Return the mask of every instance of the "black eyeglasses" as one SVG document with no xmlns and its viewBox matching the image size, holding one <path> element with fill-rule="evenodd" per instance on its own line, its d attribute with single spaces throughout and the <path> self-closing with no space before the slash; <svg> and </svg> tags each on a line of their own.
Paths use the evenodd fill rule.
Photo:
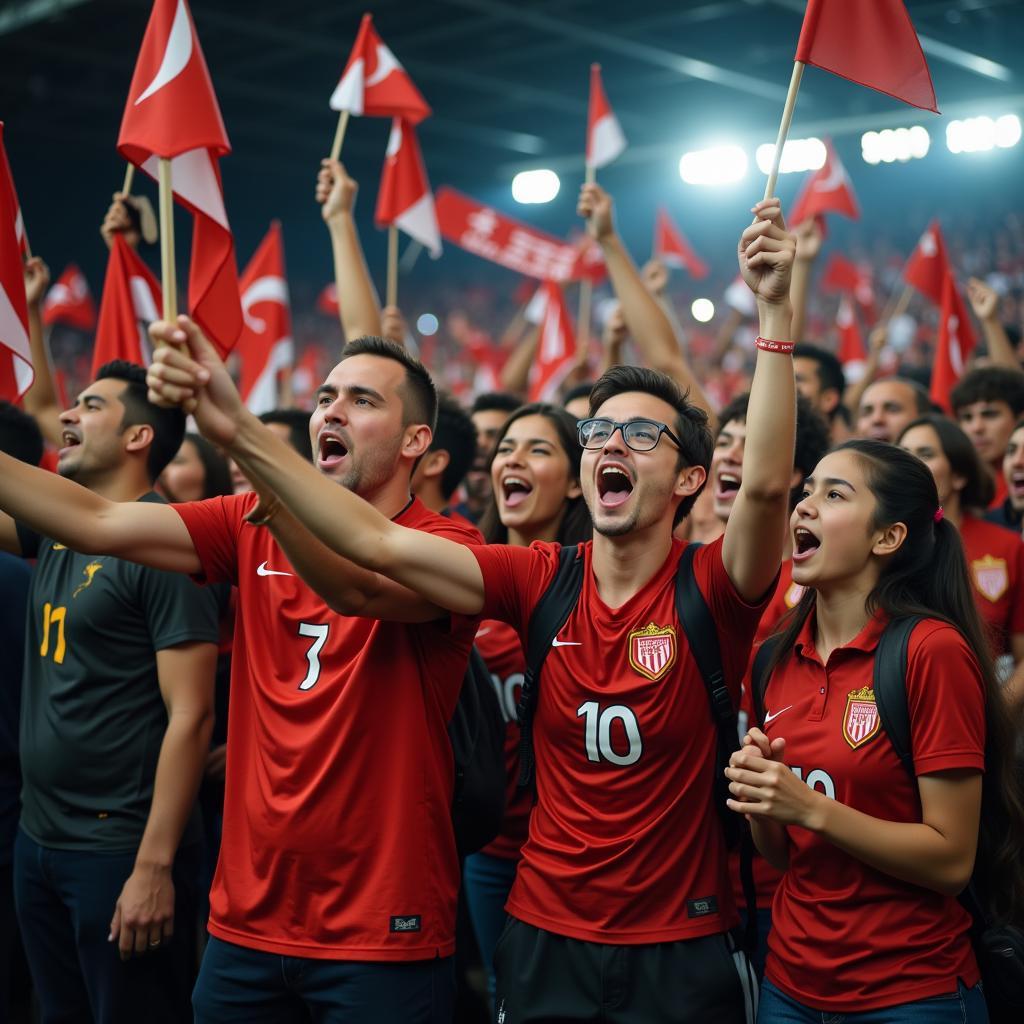
<svg viewBox="0 0 1024 1024">
<path fill-rule="evenodd" d="M 663 433 L 682 451 L 683 446 L 681 442 L 666 424 L 648 419 L 635 419 L 625 422 L 618 422 L 604 418 L 591 418 L 578 421 L 577 425 L 580 445 L 585 449 L 596 450 L 602 449 L 618 429 L 620 431 L 624 442 L 632 451 L 643 452 L 653 450 L 658 444 Z"/>
</svg>

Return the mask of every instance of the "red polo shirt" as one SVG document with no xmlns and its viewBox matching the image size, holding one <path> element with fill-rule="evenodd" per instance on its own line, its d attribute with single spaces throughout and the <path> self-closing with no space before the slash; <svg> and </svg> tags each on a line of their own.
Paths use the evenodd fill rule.
<svg viewBox="0 0 1024 1024">
<path fill-rule="evenodd" d="M 997 656 L 1011 652 L 1010 639 L 1014 634 L 1024 634 L 1024 545 L 1018 533 L 965 513 L 959 526 L 977 608 L 991 631 L 993 655 Z"/>
</svg>

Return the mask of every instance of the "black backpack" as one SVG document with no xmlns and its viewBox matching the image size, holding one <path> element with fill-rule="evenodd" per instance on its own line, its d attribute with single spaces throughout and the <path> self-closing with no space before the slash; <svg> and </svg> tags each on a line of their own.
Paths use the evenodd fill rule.
<svg viewBox="0 0 1024 1024">
<path fill-rule="evenodd" d="M 981 895 L 985 888 L 984 867 L 976 863 L 971 882 L 958 899 L 973 918 L 972 939 L 981 974 L 992 1024 L 1017 1024 L 1024 1019 L 1024 929 L 1014 924 L 994 924 Z M 872 685 L 880 723 L 899 759 L 916 786 L 917 777 L 913 764 L 910 721 L 906 692 L 906 675 L 910 635 L 923 617 L 909 616 L 889 621 L 880 638 L 874 660 Z M 765 640 L 754 659 L 751 683 L 758 722 L 762 722 L 764 715 L 764 696 L 768 685 L 767 667 L 781 639 L 776 636 Z"/>
<path fill-rule="evenodd" d="M 473 646 L 455 710 L 447 727 L 453 753 L 455 777 L 452 806 L 452 819 L 458 852 L 461 859 L 485 846 L 497 836 L 501 827 L 505 809 L 506 771 L 504 750 L 506 726 L 488 669 L 477 648 Z"/>
<path fill-rule="evenodd" d="M 714 620 L 696 583 L 692 567 L 694 555 L 700 544 L 690 543 L 682 550 L 676 576 L 675 609 L 707 691 L 712 721 L 716 727 L 717 739 L 713 798 L 729 848 L 740 847 L 741 880 L 748 912 L 743 944 L 747 952 L 755 952 L 757 944 L 756 894 L 752 871 L 753 847 L 749 829 L 744 819 L 725 805 L 730 793 L 724 771 L 731 755 L 739 746 L 737 713 L 726 683 Z M 578 602 L 583 586 L 584 559 L 578 545 L 560 549 L 558 569 L 552 581 L 531 614 L 526 645 L 526 668 L 517 715 L 521 731 L 519 788 L 531 788 L 534 782 L 535 760 L 532 729 L 542 667 L 552 644 Z"/>
</svg>

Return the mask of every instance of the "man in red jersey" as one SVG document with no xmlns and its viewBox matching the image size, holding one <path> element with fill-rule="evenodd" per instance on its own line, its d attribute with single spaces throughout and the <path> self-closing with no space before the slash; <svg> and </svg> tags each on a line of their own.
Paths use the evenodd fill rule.
<svg viewBox="0 0 1024 1024">
<path fill-rule="evenodd" d="M 402 588 L 353 566 L 333 566 L 339 590 L 330 607 L 303 583 L 289 553 L 302 533 L 294 522 L 278 515 L 272 532 L 250 521 L 258 500 L 254 492 L 175 506 L 111 502 L 38 469 L 23 476 L 6 457 L 1 472 L 17 495 L 8 507 L 21 520 L 86 554 L 97 551 L 238 586 L 222 849 L 211 895 L 210 939 L 194 996 L 197 1021 L 283 1020 L 296 1010 L 343 1020 L 437 1024 L 451 1020 L 454 978 L 452 968 L 458 865 L 450 815 L 454 768 L 446 727 L 456 703 L 476 625 L 470 618 L 454 622 Z M 350 487 L 389 520 L 454 540 L 459 545 L 480 541 L 477 532 L 431 512 L 409 495 L 412 470 L 429 446 L 438 399 L 424 368 L 398 346 L 373 338 L 352 342 L 320 388 L 310 426 L 319 477 L 333 495 Z"/>
<path fill-rule="evenodd" d="M 546 1020 L 663 1021 L 728 1024 L 752 1019 L 753 999 L 736 968 L 747 969 L 728 936 L 737 921 L 713 791 L 716 739 L 706 693 L 675 611 L 675 574 L 684 546 L 671 535 L 705 483 L 712 443 L 704 413 L 691 405 L 671 379 L 654 371 L 622 366 L 606 373 L 591 395 L 591 417 L 580 424 L 583 490 L 595 527 L 595 540 L 579 547 L 584 569 L 581 597 L 547 655 L 534 726 L 538 797 L 508 909 L 511 919 L 496 952 L 498 1020 L 504 1024 Z M 194 325 L 182 318 L 154 329 L 159 338 L 189 351 L 164 350 L 150 371 L 150 390 L 163 401 L 188 403 L 204 431 L 274 491 L 292 513 L 335 552 L 341 566 L 350 559 L 458 614 L 502 618 L 524 635 L 533 609 L 555 574 L 558 545 L 464 547 L 394 523 L 350 493 L 335 493 L 247 413 L 215 352 Z M 744 479 L 724 538 L 697 551 L 692 570 L 716 621 L 725 672 L 735 698 L 752 636 L 780 563 L 793 461 L 795 395 L 791 360 L 789 286 L 794 250 L 777 199 L 759 203 L 738 247 L 741 271 L 758 298 L 762 333 L 748 411 Z M 597 230 L 616 289 L 632 264 L 616 237 Z M 579 210 L 594 223 L 610 219 L 610 201 L 596 186 L 584 186 Z M 318 588 L 333 594 L 331 561 L 325 554 Z"/>
</svg>

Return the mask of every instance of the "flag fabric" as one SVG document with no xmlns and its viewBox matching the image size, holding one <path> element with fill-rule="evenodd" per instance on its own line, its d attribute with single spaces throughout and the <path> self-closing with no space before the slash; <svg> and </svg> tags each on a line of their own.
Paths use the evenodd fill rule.
<svg viewBox="0 0 1024 1024">
<path fill-rule="evenodd" d="M 312 398 L 315 390 L 321 382 L 319 374 L 319 348 L 314 345 L 308 345 L 292 371 L 292 386 L 293 400 L 297 408 L 307 408 L 312 406 Z"/>
<path fill-rule="evenodd" d="M 381 181 L 375 215 L 377 227 L 395 225 L 426 248 L 435 259 L 441 252 L 441 236 L 433 198 L 414 128 L 396 117 L 392 124 Z"/>
<path fill-rule="evenodd" d="M 43 302 L 42 311 L 43 323 L 49 326 L 58 323 L 62 323 L 84 331 L 92 330 L 96 322 L 96 309 L 86 280 L 81 270 L 74 264 L 69 264 L 48 292 Z"/>
<path fill-rule="evenodd" d="M 28 315 L 21 248 L 18 241 L 17 228 L 20 213 L 3 143 L 3 125 L 0 121 L 0 160 L 4 169 L 0 176 L 0 399 L 14 402 L 30 387 L 34 378 L 28 329 Z"/>
<path fill-rule="evenodd" d="M 572 368 L 576 357 L 576 348 L 572 325 L 561 287 L 556 282 L 548 281 L 542 286 L 546 293 L 543 319 L 540 325 L 537 351 L 529 382 L 529 401 L 553 401 L 557 396 L 558 389 Z"/>
<path fill-rule="evenodd" d="M 868 322 L 873 324 L 877 319 L 872 269 L 869 264 L 861 264 L 855 263 L 839 253 L 833 253 L 828 262 L 821 277 L 821 290 L 828 293 L 844 292 L 853 296 L 862 310 Z"/>
<path fill-rule="evenodd" d="M 659 208 L 656 217 L 653 251 L 653 257 L 662 260 L 666 265 L 686 270 L 691 276 L 697 279 L 706 278 L 709 272 L 707 265 L 698 257 L 682 233 L 674 223 L 665 208 Z"/>
<path fill-rule="evenodd" d="M 930 384 L 930 398 L 949 415 L 953 415 L 949 393 L 963 374 L 967 361 L 977 344 L 977 339 L 962 296 L 956 285 L 952 273 L 948 271 L 943 280 L 940 310 L 940 322 Z"/>
<path fill-rule="evenodd" d="M 848 296 L 844 295 L 840 300 L 836 320 L 836 325 L 839 341 L 837 354 L 849 383 L 856 383 L 864 376 L 867 354 L 859 324 Z"/>
<path fill-rule="evenodd" d="M 285 271 L 283 241 L 280 222 L 274 221 L 240 279 L 241 302 L 244 324 L 236 347 L 241 359 L 240 392 L 243 402 L 256 415 L 275 409 L 278 404 L 278 379 L 280 372 L 291 367 L 294 359 L 294 347 L 291 330 L 290 303 Z"/>
<path fill-rule="evenodd" d="M 23 258 L 27 258 L 29 254 L 29 246 L 22 211 L 18 199 L 12 172 L 6 154 L 5 145 L 0 145 L 0 172 L 3 176 L 13 198 L 15 213 L 15 231 L 18 248 Z M 5 124 L 0 120 L 0 142 L 2 142 L 2 135 Z"/>
<path fill-rule="evenodd" d="M 794 60 L 809 64 L 890 96 L 905 103 L 938 113 L 935 94 L 928 66 L 909 15 L 902 0 L 850 0 L 844 3 L 833 0 L 808 0 Z"/>
<path fill-rule="evenodd" d="M 337 111 L 347 111 L 355 115 L 402 118 L 414 127 L 431 114 L 431 109 L 391 50 L 383 43 L 373 24 L 371 15 L 367 13 L 363 16 L 354 46 L 343 71 L 341 78 L 330 99 L 330 107 Z"/>
<path fill-rule="evenodd" d="M 92 379 L 101 365 L 116 359 L 121 359 L 147 367 L 151 360 L 151 347 L 148 335 L 148 325 L 161 316 L 162 296 L 160 284 L 132 247 L 128 245 L 121 234 L 115 234 L 112 241 L 98 317 L 91 372 Z"/>
<path fill-rule="evenodd" d="M 591 64 L 586 153 L 586 165 L 600 169 L 615 160 L 626 147 L 626 139 L 605 94 L 602 82 L 600 64 Z"/>
<path fill-rule="evenodd" d="M 316 307 L 319 312 L 325 315 L 333 317 L 338 317 L 340 313 L 340 305 L 336 283 L 331 282 L 323 287 L 318 296 L 316 302 Z"/>
<path fill-rule="evenodd" d="M 174 196 L 193 214 L 194 223 L 189 285 L 192 316 L 224 356 L 231 349 L 242 327 L 234 242 L 225 209 L 218 160 L 231 150 L 211 81 L 186 0 L 155 0 L 132 80 L 118 140 L 118 152 L 153 178 L 158 179 L 159 158 L 170 158 Z"/>
<path fill-rule="evenodd" d="M 906 283 L 914 287 L 937 305 L 941 305 L 946 277 L 952 273 L 943 236 L 938 221 L 933 221 L 923 234 L 905 267 L 903 275 Z"/>
<path fill-rule="evenodd" d="M 830 143 L 826 141 L 826 159 L 821 168 L 810 174 L 788 214 L 787 222 L 794 227 L 814 217 L 830 213 L 837 213 L 854 220 L 860 219 L 859 207 L 846 171 Z"/>
</svg>

